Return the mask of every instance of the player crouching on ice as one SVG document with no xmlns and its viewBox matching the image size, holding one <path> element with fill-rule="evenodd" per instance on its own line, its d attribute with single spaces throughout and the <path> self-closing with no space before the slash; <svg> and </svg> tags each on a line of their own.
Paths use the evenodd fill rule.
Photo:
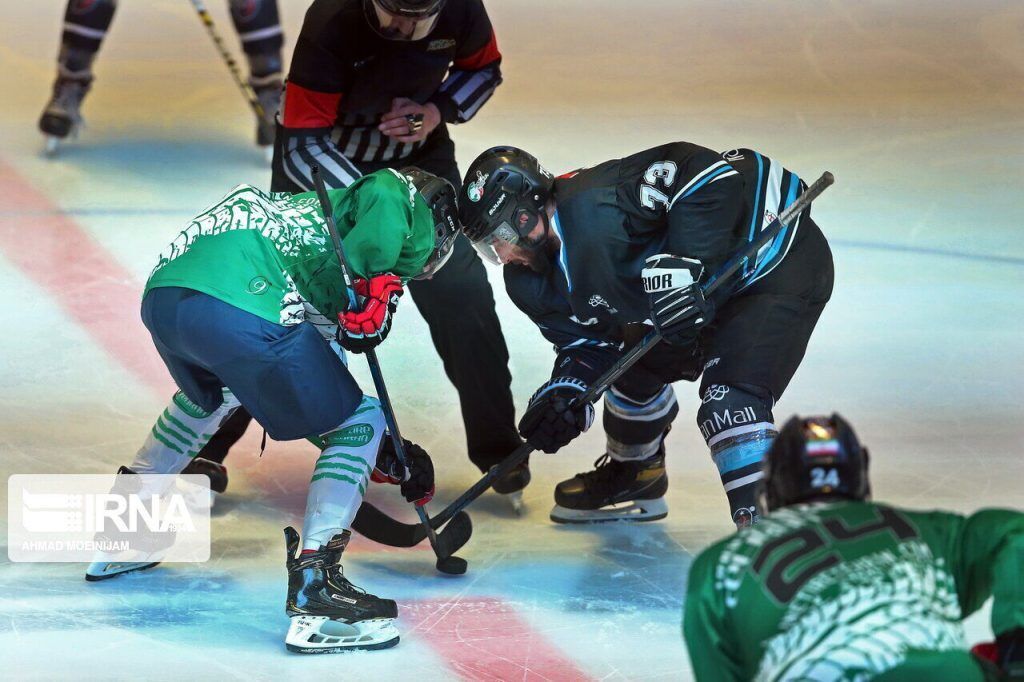
<svg viewBox="0 0 1024 682">
<path fill-rule="evenodd" d="M 953 513 L 907 511 L 869 501 L 868 456 L 848 423 L 834 413 L 831 417 L 792 418 L 784 425 L 767 457 L 760 494 L 766 515 L 756 527 L 715 543 L 696 558 L 691 568 L 685 605 L 684 631 L 696 679 L 719 682 L 755 680 L 854 680 L 956 682 L 1024 678 L 1024 513 L 988 508 L 966 517 Z M 994 598 L 990 620 L 997 643 L 975 647 L 990 663 L 968 654 L 961 620 L 979 609 L 990 596 Z"/>
<path fill-rule="evenodd" d="M 464 232 L 488 261 L 503 263 L 506 289 L 517 306 L 531 318 L 558 351 L 551 378 L 535 392 L 520 423 L 520 432 L 535 448 L 554 453 L 588 428 L 595 414 L 591 405 L 570 408 L 570 402 L 608 369 L 653 326 L 663 339 L 609 388 L 604 398 L 604 427 L 608 443 L 594 470 L 557 484 L 553 521 L 573 523 L 615 520 L 651 520 L 666 517 L 665 435 L 679 410 L 671 382 L 702 377 L 697 422 L 719 471 L 736 525 L 756 522 L 755 488 L 764 455 L 775 436 L 772 409 L 796 371 L 819 316 L 831 294 L 834 270 L 828 244 L 806 209 L 750 260 L 734 278 L 705 301 L 701 288 L 729 258 L 754 241 L 806 189 L 798 177 L 758 152 L 741 149 L 720 154 L 690 143 L 675 142 L 554 178 L 528 152 L 512 147 L 495 147 L 481 154 L 467 170 L 460 206 Z"/>
<path fill-rule="evenodd" d="M 433 468 L 425 451 L 408 443 L 409 472 L 399 465 L 386 433 L 379 401 L 363 394 L 348 370 L 341 347 L 356 352 L 373 348 L 387 337 L 405 279 L 430 277 L 448 260 L 457 232 L 456 195 L 450 183 L 418 169 L 376 171 L 328 194 L 359 294 L 366 301 L 361 310 L 346 310 L 348 294 L 316 194 L 268 194 L 244 184 L 188 224 L 162 255 L 146 285 L 141 316 L 179 389 L 126 473 L 178 473 L 187 467 L 216 428 L 242 404 L 275 440 L 309 439 L 321 448 L 308 493 L 301 551 L 296 530 L 286 527 L 288 582 L 287 612 L 292 618 L 286 642 L 290 650 L 316 653 L 388 647 L 398 643 L 396 602 L 364 592 L 345 579 L 339 562 L 369 478 L 401 484 L 403 496 L 422 505 L 433 495 Z M 153 564 L 91 564 L 86 578 L 101 579 Z"/>
</svg>

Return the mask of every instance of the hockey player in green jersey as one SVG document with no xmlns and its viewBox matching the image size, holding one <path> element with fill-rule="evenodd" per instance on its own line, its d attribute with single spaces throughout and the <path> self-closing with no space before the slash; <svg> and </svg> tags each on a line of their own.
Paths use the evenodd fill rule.
<svg viewBox="0 0 1024 682">
<path fill-rule="evenodd" d="M 718 542 L 697 557 L 689 574 L 683 630 L 697 681 L 806 680 L 964 681 L 995 679 L 1024 679 L 1024 513 L 990 508 L 968 516 L 941 512 L 912 512 L 869 501 L 868 456 L 849 425 L 838 415 L 805 419 L 794 417 L 784 426 L 767 457 L 761 495 L 766 514 L 761 523 Z M 991 622 L 996 637 L 994 666 L 968 653 L 961 620 L 981 607 L 989 597 L 994 598 Z"/>
<path fill-rule="evenodd" d="M 194 467 L 196 454 L 234 410 L 243 405 L 275 440 L 309 439 L 321 448 L 308 493 L 301 551 L 297 531 L 285 528 L 289 588 L 286 609 L 292 621 L 286 641 L 290 650 L 316 653 L 389 647 L 397 643 L 396 604 L 354 587 L 342 573 L 340 559 L 369 479 L 400 484 L 406 499 L 423 505 L 434 494 L 433 471 L 429 456 L 422 449 L 407 443 L 408 471 L 399 464 L 385 432 L 385 422 L 378 399 L 363 394 L 346 367 L 343 348 L 356 352 L 371 349 L 386 338 L 405 280 L 431 276 L 448 260 L 458 229 L 455 193 L 448 181 L 411 167 L 400 172 L 389 169 L 366 175 L 348 187 L 327 192 L 362 304 L 347 310 L 348 293 L 316 194 L 268 194 L 244 184 L 189 223 L 163 252 L 145 287 L 141 317 L 179 389 L 125 473 L 175 474 Z M 155 565 L 104 560 L 90 564 L 86 579 L 99 580 Z"/>
</svg>

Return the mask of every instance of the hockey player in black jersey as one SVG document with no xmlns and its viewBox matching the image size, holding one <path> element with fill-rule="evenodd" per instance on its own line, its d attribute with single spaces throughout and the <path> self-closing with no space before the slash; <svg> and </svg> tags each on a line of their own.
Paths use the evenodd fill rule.
<svg viewBox="0 0 1024 682">
<path fill-rule="evenodd" d="M 451 182 L 458 190 L 461 180 L 447 126 L 467 122 L 475 116 L 502 82 L 501 56 L 493 28 L 482 0 L 314 0 L 306 15 L 291 62 L 276 143 L 271 190 L 297 192 L 312 190 L 312 168 L 318 165 L 328 187 L 346 187 L 362 175 L 384 168 L 420 167 Z M 520 445 L 515 423 L 507 350 L 484 267 L 466 239 L 459 237 L 445 270 L 431 280 L 411 283 L 410 292 L 429 329 L 446 374 L 459 393 L 469 457 L 484 472 Z M 494 485 L 499 493 L 518 493 L 529 481 L 529 470 L 522 467 Z"/>
<path fill-rule="evenodd" d="M 671 382 L 701 379 L 696 421 L 720 473 L 734 521 L 740 527 L 757 521 L 754 486 L 761 477 L 761 462 L 776 435 L 772 411 L 798 367 L 815 324 L 831 294 L 833 279 L 832 257 L 824 236 L 805 211 L 743 266 L 731 286 L 722 286 L 706 301 L 699 286 L 796 199 L 806 186 L 797 176 L 758 152 L 740 148 L 721 154 L 690 143 L 675 142 L 554 178 L 530 154 L 513 147 L 495 147 L 481 154 L 468 169 L 460 202 L 464 231 L 490 261 L 503 264 L 507 293 L 558 350 L 551 379 L 535 392 L 519 425 L 521 434 L 545 453 L 556 451 L 588 428 L 595 414 L 591 406 L 569 409 L 569 403 L 654 325 L 664 339 L 609 389 L 604 398 L 604 425 L 608 445 L 593 469 L 557 485 L 553 521 L 654 520 L 667 515 L 664 437 L 679 410 Z"/>
</svg>

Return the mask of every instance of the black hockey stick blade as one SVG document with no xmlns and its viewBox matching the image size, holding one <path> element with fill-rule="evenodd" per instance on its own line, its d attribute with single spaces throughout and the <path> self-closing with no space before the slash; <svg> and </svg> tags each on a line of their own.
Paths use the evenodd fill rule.
<svg viewBox="0 0 1024 682">
<path fill-rule="evenodd" d="M 393 547 L 414 547 L 426 538 L 426 530 L 421 523 L 410 524 L 399 521 L 386 514 L 369 502 L 363 501 L 352 524 L 352 529 L 370 540 Z M 451 522 L 437 535 L 439 555 L 450 556 L 467 543 L 472 533 L 472 525 L 469 515 L 462 511 L 451 516 Z M 435 530 L 445 523 L 449 516 L 431 518 L 431 525 Z"/>
</svg>

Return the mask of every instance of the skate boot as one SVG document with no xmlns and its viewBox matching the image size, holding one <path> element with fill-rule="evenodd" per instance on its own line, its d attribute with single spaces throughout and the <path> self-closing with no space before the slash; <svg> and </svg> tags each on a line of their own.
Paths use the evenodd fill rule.
<svg viewBox="0 0 1024 682">
<path fill-rule="evenodd" d="M 216 493 L 224 493 L 226 489 L 228 481 L 228 476 L 226 467 L 222 464 L 208 460 L 202 457 L 197 456 L 180 472 L 183 474 L 199 474 L 206 475 L 210 481 L 210 489 Z"/>
<path fill-rule="evenodd" d="M 83 122 L 80 111 L 82 101 L 90 88 L 93 78 L 90 71 L 71 72 L 60 66 L 57 79 L 54 84 L 52 97 L 47 104 L 39 121 L 39 127 L 46 137 L 46 154 L 55 154 L 62 140 L 75 137 Z"/>
<path fill-rule="evenodd" d="M 265 76 L 251 77 L 249 83 L 263 111 L 263 117 L 257 117 L 256 124 L 256 144 L 263 148 L 268 161 L 271 159 L 275 137 L 276 117 L 279 110 L 283 87 L 282 73 L 276 72 Z"/>
<path fill-rule="evenodd" d="M 510 502 L 515 513 L 521 516 L 523 509 L 523 491 L 531 480 L 531 473 L 529 467 L 529 457 L 502 477 L 493 482 L 492 487 L 495 492 L 505 496 Z M 499 465 L 493 465 L 492 470 Z"/>
<path fill-rule="evenodd" d="M 618 461 L 605 454 L 595 460 L 595 469 L 557 484 L 555 492 L 556 504 L 550 514 L 551 520 L 560 523 L 592 523 L 612 521 L 651 521 L 666 518 L 668 510 L 663 497 L 667 491 L 668 480 L 665 468 L 665 452 L 663 443 L 656 454 L 644 460 Z"/>
<path fill-rule="evenodd" d="M 96 554 L 94 561 L 90 563 L 86 570 L 85 579 L 91 582 L 106 580 L 125 573 L 150 569 L 161 562 L 135 562 L 118 560 L 117 553 L 108 553 L 100 551 Z M 112 492 L 119 494 L 138 494 L 142 487 L 141 482 L 135 471 L 123 466 L 119 468 Z M 123 538 L 117 536 L 116 531 L 96 535 L 96 543 L 113 543 Z M 165 549 L 169 544 L 173 544 L 173 535 L 163 539 L 156 539 L 158 545 L 148 548 L 154 551 Z"/>
<path fill-rule="evenodd" d="M 397 604 L 392 600 L 378 598 L 353 585 L 343 575 L 340 559 L 351 535 L 348 530 L 336 535 L 317 551 L 299 553 L 299 534 L 289 526 L 285 531 L 287 551 L 288 589 L 286 613 L 292 618 L 285 642 L 287 649 L 297 653 L 335 653 L 352 650 L 366 650 L 390 648 L 399 642 L 399 634 L 392 621 L 397 617 Z"/>
</svg>

